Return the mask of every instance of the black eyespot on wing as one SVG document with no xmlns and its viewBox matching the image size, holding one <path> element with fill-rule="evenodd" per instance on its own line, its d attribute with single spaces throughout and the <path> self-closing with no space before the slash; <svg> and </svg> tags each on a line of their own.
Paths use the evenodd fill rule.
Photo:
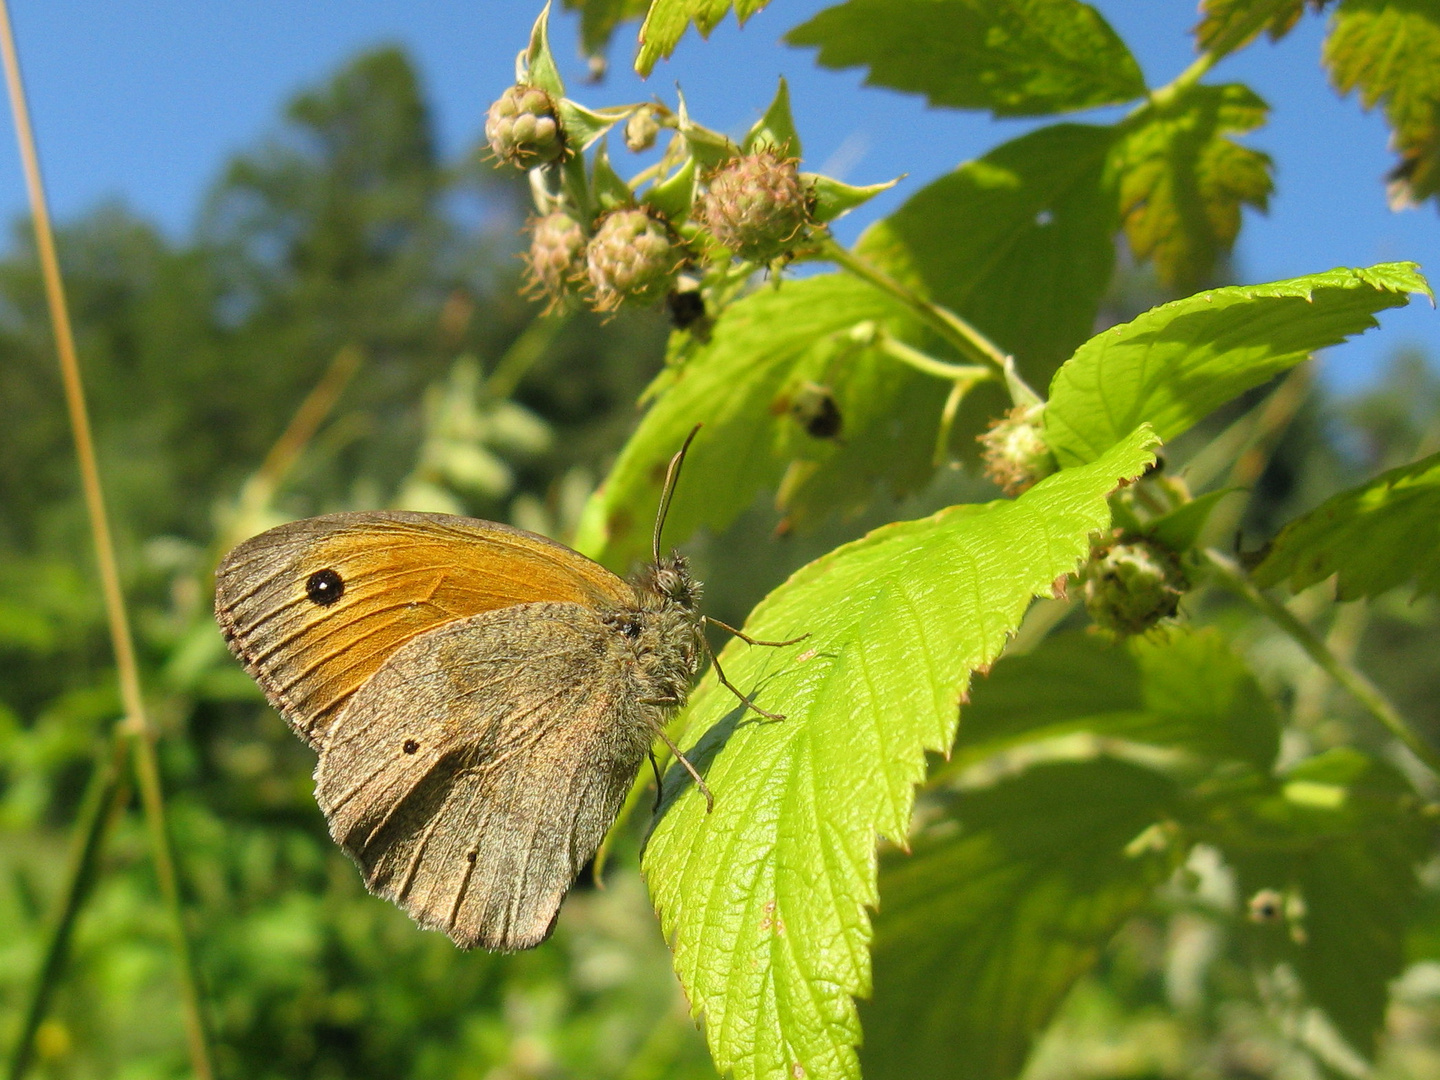
<svg viewBox="0 0 1440 1080">
<path fill-rule="evenodd" d="M 419 750 L 419 743 L 413 739 L 408 739 L 403 742 L 402 748 L 403 752 L 408 755 L 413 755 Z"/>
<path fill-rule="evenodd" d="M 345 584 L 339 573 L 332 569 L 326 568 L 311 574 L 306 583 L 306 595 L 314 603 L 322 607 L 334 604 L 344 595 Z"/>
</svg>

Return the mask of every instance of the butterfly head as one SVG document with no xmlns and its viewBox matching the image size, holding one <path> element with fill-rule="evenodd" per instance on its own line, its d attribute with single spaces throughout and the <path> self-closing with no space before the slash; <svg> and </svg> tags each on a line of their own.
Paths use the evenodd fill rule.
<svg viewBox="0 0 1440 1080">
<path fill-rule="evenodd" d="M 635 580 L 636 584 L 669 605 L 693 613 L 698 607 L 702 586 L 691 573 L 686 558 L 678 553 L 673 552 L 644 568 Z"/>
</svg>

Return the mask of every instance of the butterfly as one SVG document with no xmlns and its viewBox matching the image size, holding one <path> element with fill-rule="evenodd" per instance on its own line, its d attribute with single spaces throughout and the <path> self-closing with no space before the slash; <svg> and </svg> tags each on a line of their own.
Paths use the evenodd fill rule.
<svg viewBox="0 0 1440 1080">
<path fill-rule="evenodd" d="M 664 732 L 707 661 L 745 706 L 770 719 L 784 719 L 757 706 L 725 679 L 704 637 L 707 621 L 753 644 L 780 646 L 795 642 L 759 642 L 698 612 L 701 586 L 680 554 L 661 556 L 660 536 L 683 460 L 698 427 L 670 462 L 657 516 L 652 561 L 628 581 L 562 544 L 507 525 L 450 515 L 392 511 L 332 514 L 282 525 L 243 542 L 216 569 L 216 616 L 229 646 L 293 730 L 318 753 L 315 795 L 334 839 L 359 865 L 369 890 L 398 904 L 423 926 L 445 931 L 460 947 L 510 951 L 533 947 L 551 935 L 563 897 L 607 833 L 656 738 L 663 740 L 712 806 L 705 781 Z"/>
</svg>

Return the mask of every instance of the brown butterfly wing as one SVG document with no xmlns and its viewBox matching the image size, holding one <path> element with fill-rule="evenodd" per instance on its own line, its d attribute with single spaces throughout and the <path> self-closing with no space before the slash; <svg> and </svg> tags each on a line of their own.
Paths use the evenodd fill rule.
<svg viewBox="0 0 1440 1080">
<path fill-rule="evenodd" d="M 350 699 L 330 729 L 316 773 L 316 796 L 335 838 L 358 862 L 372 891 L 397 903 L 423 925 L 445 931 L 461 946 L 510 951 L 534 946 L 549 936 L 562 899 L 617 814 L 662 717 L 658 707 L 639 703 L 630 675 L 635 655 L 627 640 L 588 607 L 563 602 L 510 607 L 450 623 L 404 644 Z"/>
<path fill-rule="evenodd" d="M 332 514 L 286 524 L 243 542 L 224 559 L 216 573 L 216 614 L 230 647 L 293 728 L 313 746 L 323 743 L 325 731 L 348 699 L 402 644 L 433 628 L 471 615 L 523 603 L 552 601 L 611 607 L 633 602 L 633 589 L 619 578 L 573 550 L 539 536 L 496 523 L 445 515 L 398 512 Z M 307 587 L 314 574 L 332 570 L 341 584 L 316 601 Z"/>
</svg>

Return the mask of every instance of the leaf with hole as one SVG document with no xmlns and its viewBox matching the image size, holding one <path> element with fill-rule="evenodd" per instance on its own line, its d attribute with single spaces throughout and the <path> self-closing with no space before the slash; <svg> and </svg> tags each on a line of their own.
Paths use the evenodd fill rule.
<svg viewBox="0 0 1440 1080">
<path fill-rule="evenodd" d="M 921 189 L 893 214 L 869 228 L 855 250 L 971 322 L 1005 351 L 1014 355 L 1025 378 L 1039 386 L 1047 382 L 1057 366 L 1090 336 L 1114 263 L 1115 200 L 1104 184 L 1106 161 L 1116 137 L 1112 128 L 1065 124 L 1040 129 L 1005 144 Z"/>
</svg>

